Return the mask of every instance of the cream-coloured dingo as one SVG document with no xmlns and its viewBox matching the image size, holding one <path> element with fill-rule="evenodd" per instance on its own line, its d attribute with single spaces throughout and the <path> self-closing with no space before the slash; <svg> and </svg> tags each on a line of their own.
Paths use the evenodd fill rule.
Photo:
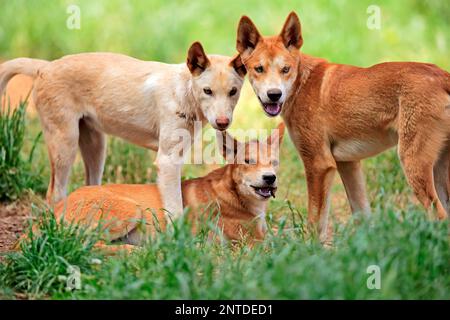
<svg viewBox="0 0 450 320">
<path fill-rule="evenodd" d="M 124 55 L 109 53 L 86 53 L 67 56 L 51 62 L 36 59 L 22 58 L 11 60 L 0 65 L 0 95 L 4 90 L 8 81 L 16 74 L 25 74 L 34 78 L 33 97 L 42 125 L 51 165 L 51 177 L 47 193 L 49 203 L 57 202 L 65 197 L 71 167 L 79 146 L 84 161 L 87 185 L 99 185 L 101 181 L 105 159 L 105 133 L 120 137 L 138 145 L 157 151 L 158 183 L 165 208 L 176 216 L 182 213 L 181 172 L 182 160 L 177 148 L 180 140 L 176 130 L 185 129 L 194 140 L 194 121 L 201 121 L 203 125 L 208 122 L 217 130 L 225 130 L 231 122 L 234 108 L 237 103 L 245 74 L 245 70 L 238 55 L 234 58 L 216 55 L 207 56 L 200 43 L 194 42 L 188 52 L 187 63 L 174 65 L 156 62 L 141 61 Z"/>
</svg>

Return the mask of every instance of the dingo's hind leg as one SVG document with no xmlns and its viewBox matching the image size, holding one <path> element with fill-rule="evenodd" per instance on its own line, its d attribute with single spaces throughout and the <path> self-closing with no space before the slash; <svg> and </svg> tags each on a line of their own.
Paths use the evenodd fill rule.
<svg viewBox="0 0 450 320">
<path fill-rule="evenodd" d="M 85 167 L 86 181 L 86 185 L 100 185 L 103 173 L 106 154 L 106 139 L 105 134 L 88 125 L 88 123 L 83 119 L 81 119 L 79 125 L 80 136 L 79 137 L 79 146 Z"/>
</svg>

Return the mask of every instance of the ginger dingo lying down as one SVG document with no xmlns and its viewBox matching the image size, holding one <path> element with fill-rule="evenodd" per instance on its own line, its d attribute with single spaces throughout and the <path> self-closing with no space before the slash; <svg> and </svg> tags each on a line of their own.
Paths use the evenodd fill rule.
<svg viewBox="0 0 450 320">
<path fill-rule="evenodd" d="M 51 165 L 51 177 L 47 193 L 47 201 L 54 204 L 65 197 L 71 167 L 79 146 L 84 161 L 87 185 L 100 185 L 102 177 L 106 150 L 105 133 L 117 136 L 144 147 L 157 151 L 158 182 L 165 208 L 176 216 L 182 212 L 181 179 L 182 157 L 174 150 L 181 140 L 177 130 L 185 129 L 194 140 L 194 121 L 209 122 L 215 129 L 224 130 L 230 125 L 234 108 L 237 103 L 246 71 L 238 57 L 232 58 L 216 55 L 207 56 L 200 43 L 194 42 L 188 52 L 187 63 L 175 65 L 138 60 L 124 55 L 108 53 L 86 53 L 67 56 L 51 62 L 42 60 L 23 58 L 11 60 L 0 65 L 0 95 L 4 90 L 8 81 L 16 74 L 25 74 L 34 78 L 33 97 L 42 125 Z"/>
<path fill-rule="evenodd" d="M 408 62 L 392 62 L 378 64 L 368 68 L 330 63 L 325 60 L 300 53 L 299 49 L 303 43 L 300 21 L 293 11 L 288 17 L 279 35 L 263 37 L 249 18 L 244 16 L 239 23 L 237 37 L 237 49 L 248 72 L 250 82 L 266 113 L 271 116 L 282 115 L 291 137 L 304 163 L 307 180 L 309 203 L 308 208 L 310 222 L 319 227 L 322 237 L 326 235 L 330 188 L 336 170 L 340 174 L 353 212 L 369 213 L 370 207 L 366 196 L 365 185 L 360 160 L 377 154 L 398 144 L 398 153 L 408 182 L 425 208 L 435 207 L 439 219 L 447 218 L 449 210 L 450 181 L 449 177 L 450 147 L 450 74 L 432 64 Z"/>
<path fill-rule="evenodd" d="M 227 240 L 239 240 L 243 237 L 250 239 L 263 239 L 266 228 L 265 215 L 268 199 L 275 194 L 277 187 L 276 173 L 279 165 L 278 150 L 284 134 L 284 125 L 280 124 L 266 142 L 251 141 L 244 144 L 235 140 L 224 132 L 223 155 L 234 162 L 211 172 L 204 177 L 182 181 L 182 188 L 184 207 L 191 207 L 187 217 L 195 228 L 195 221 L 201 219 L 201 215 L 218 216 L 218 225 Z M 158 226 L 164 231 L 166 224 L 159 190 L 156 184 L 142 185 L 111 184 L 111 185 L 82 187 L 72 193 L 65 199 L 55 205 L 55 215 L 59 221 L 62 215 L 66 221 L 88 224 L 95 229 L 102 220 L 101 227 L 107 229 L 110 241 L 120 240 L 124 245 L 106 245 L 99 243 L 98 246 L 113 251 L 120 249 L 129 249 L 131 245 L 142 245 Z M 236 150 L 242 150 L 242 163 L 238 162 L 240 158 Z M 156 225 L 154 219 L 158 219 Z"/>
</svg>

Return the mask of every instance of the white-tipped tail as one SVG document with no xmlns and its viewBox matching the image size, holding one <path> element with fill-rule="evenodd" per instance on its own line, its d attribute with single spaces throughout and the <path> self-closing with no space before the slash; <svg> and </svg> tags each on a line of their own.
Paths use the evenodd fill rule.
<svg viewBox="0 0 450 320">
<path fill-rule="evenodd" d="M 37 77 L 38 70 L 48 64 L 49 62 L 44 60 L 25 58 L 17 58 L 0 64 L 0 97 L 3 95 L 7 84 L 11 78 L 18 74 L 22 74 L 27 75 L 33 78 Z"/>
</svg>

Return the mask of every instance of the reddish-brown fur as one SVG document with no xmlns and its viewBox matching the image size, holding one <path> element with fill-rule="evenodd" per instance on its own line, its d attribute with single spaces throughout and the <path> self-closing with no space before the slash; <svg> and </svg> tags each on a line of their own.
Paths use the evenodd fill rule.
<svg viewBox="0 0 450 320">
<path fill-rule="evenodd" d="M 262 37 L 248 17 L 242 17 L 238 31 L 237 48 L 248 71 L 251 83 L 257 94 L 262 95 L 261 88 L 270 87 L 266 82 L 272 82 L 278 77 L 282 83 L 293 83 L 288 89 L 281 113 L 290 134 L 304 163 L 307 177 L 310 221 L 315 224 L 320 221 L 319 228 L 324 236 L 327 223 L 329 190 L 336 170 L 340 173 L 353 211 L 369 212 L 360 160 L 377 154 L 397 144 L 399 156 L 407 179 L 421 203 L 427 208 L 435 207 L 439 219 L 447 218 L 449 194 L 449 176 L 450 94 L 450 74 L 434 65 L 410 62 L 397 62 L 383 63 L 367 68 L 332 63 L 300 53 L 299 49 L 303 42 L 300 23 L 296 14 L 292 12 L 287 19 L 282 31 L 278 36 Z M 290 73 L 283 74 L 276 69 L 283 65 L 290 66 Z M 257 73 L 254 68 L 259 65 L 264 66 L 265 73 Z"/>
<path fill-rule="evenodd" d="M 263 239 L 266 229 L 264 216 L 268 198 L 262 198 L 253 192 L 253 188 L 243 188 L 244 180 L 257 184 L 260 177 L 270 170 L 275 173 L 279 163 L 273 163 L 272 148 L 266 148 L 265 153 L 251 147 L 253 141 L 245 144 L 245 158 L 257 159 L 253 165 L 232 163 L 215 170 L 203 177 L 184 181 L 182 187 L 183 205 L 190 208 L 187 218 L 191 220 L 194 231 L 200 221 L 209 217 L 217 217 L 217 224 L 226 239 L 233 240 L 247 239 L 251 241 L 255 239 Z M 156 184 L 146 185 L 135 185 L 118 184 L 112 185 L 82 187 L 73 192 L 65 199 L 55 205 L 55 215 L 59 221 L 62 216 L 65 221 L 81 223 L 93 228 L 97 227 L 100 222 L 102 228 L 108 231 L 109 241 L 122 240 L 126 243 L 118 246 L 99 243 L 98 246 L 112 252 L 122 249 L 131 249 L 131 245 L 139 245 L 145 242 L 148 236 L 155 235 L 156 228 L 165 229 L 166 225 L 160 191 Z M 257 146 L 271 146 L 276 139 L 276 151 L 283 137 L 285 125 L 281 124 L 273 135 L 268 138 L 267 142 Z M 229 148 L 224 141 L 224 156 Z M 231 138 L 236 145 L 241 143 Z"/>
</svg>

